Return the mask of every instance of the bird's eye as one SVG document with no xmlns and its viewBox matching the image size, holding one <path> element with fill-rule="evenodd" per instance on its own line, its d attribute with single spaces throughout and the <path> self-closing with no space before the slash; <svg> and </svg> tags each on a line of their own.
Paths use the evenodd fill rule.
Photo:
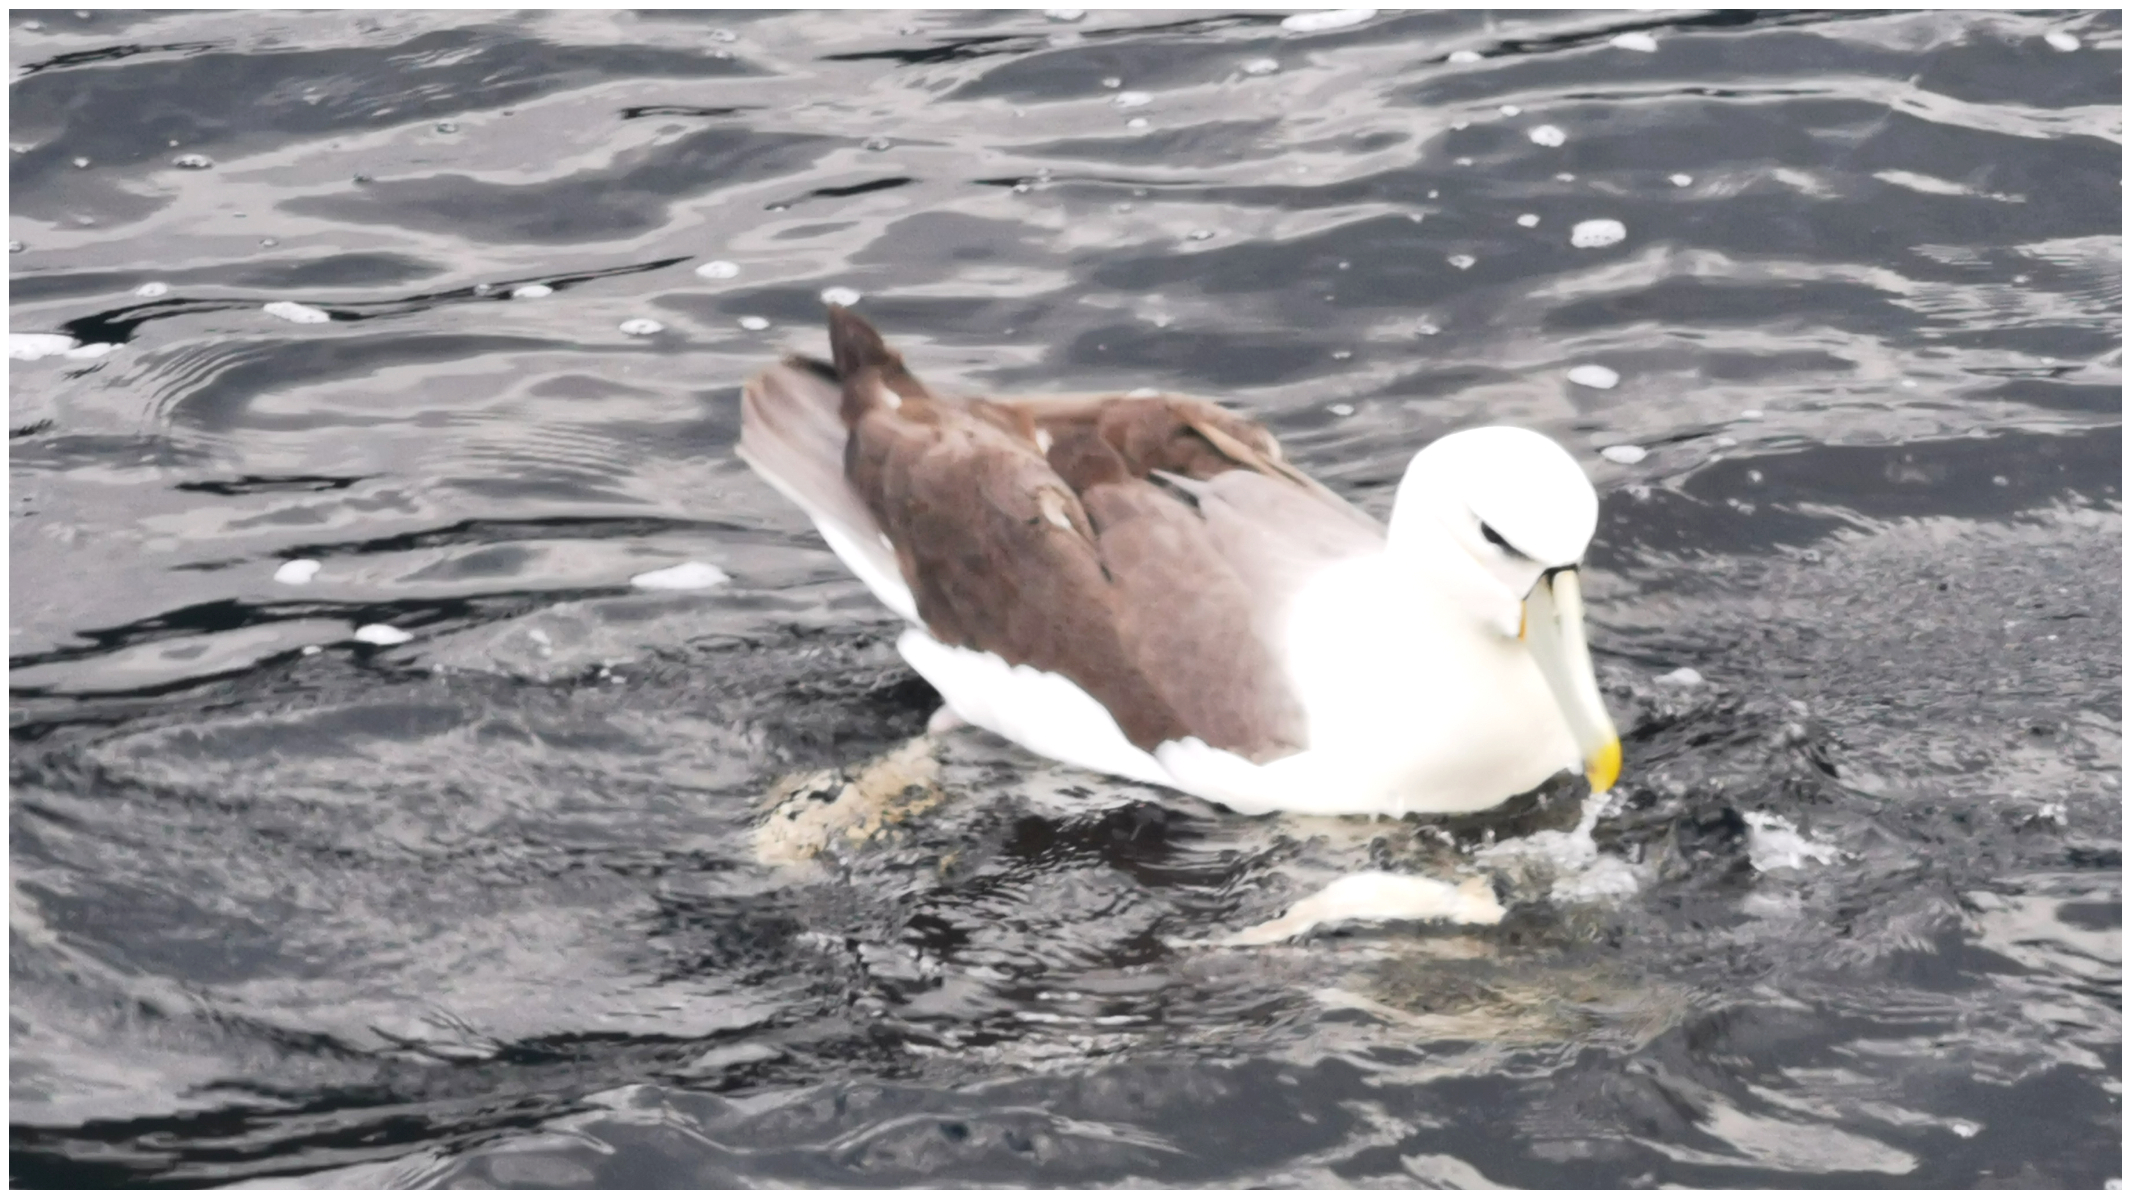
<svg viewBox="0 0 2131 1199">
<path fill-rule="evenodd" d="M 1504 553 L 1512 557 L 1521 559 L 1527 557 L 1513 546 L 1498 532 L 1485 522 L 1481 521 L 1479 526 L 1482 535 L 1485 540 L 1501 549 Z"/>
</svg>

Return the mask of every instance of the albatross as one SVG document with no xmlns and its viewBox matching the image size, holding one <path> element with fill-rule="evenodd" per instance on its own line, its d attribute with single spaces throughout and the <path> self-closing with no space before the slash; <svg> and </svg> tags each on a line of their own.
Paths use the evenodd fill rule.
<svg viewBox="0 0 2131 1199">
<path fill-rule="evenodd" d="M 1596 525 L 1597 494 L 1569 452 L 1540 433 L 1502 425 L 1452 432 L 1417 452 L 1404 474 L 1385 525 L 1290 465 L 1268 430 L 1208 400 L 1161 392 L 1015 397 L 952 395 L 922 384 L 869 323 L 842 306 L 829 306 L 830 362 L 792 355 L 746 382 L 739 456 L 809 517 L 835 555 L 906 625 L 898 651 L 943 697 L 943 713 L 1062 763 L 1190 793 L 1242 813 L 1396 814 L 1480 811 L 1579 768 L 1595 792 L 1611 788 L 1620 768 L 1620 744 L 1596 685 L 1585 637 L 1579 565 Z"/>
</svg>

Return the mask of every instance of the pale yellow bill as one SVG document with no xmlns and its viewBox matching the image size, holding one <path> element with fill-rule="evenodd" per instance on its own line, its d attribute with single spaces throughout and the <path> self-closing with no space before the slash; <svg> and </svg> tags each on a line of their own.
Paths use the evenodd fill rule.
<svg viewBox="0 0 2131 1199">
<path fill-rule="evenodd" d="M 1542 578 L 1525 601 L 1524 637 L 1577 744 L 1593 792 L 1607 792 L 1619 778 L 1622 752 L 1618 736 L 1599 694 L 1585 636 L 1579 572 L 1572 568 L 1553 572 Z"/>
</svg>

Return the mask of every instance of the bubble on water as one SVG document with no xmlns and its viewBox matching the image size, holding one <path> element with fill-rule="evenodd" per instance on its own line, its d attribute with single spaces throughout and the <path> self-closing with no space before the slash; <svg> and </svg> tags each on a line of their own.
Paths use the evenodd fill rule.
<svg viewBox="0 0 2131 1199">
<path fill-rule="evenodd" d="M 1903 378 L 1900 382 L 1900 386 L 1904 388 L 1914 388 L 1918 385 L 1914 379 Z"/>
<path fill-rule="evenodd" d="M 728 573 L 713 565 L 695 561 L 688 561 L 674 566 L 635 575 L 629 580 L 632 587 L 648 590 L 695 590 L 713 587 L 731 581 Z"/>
<path fill-rule="evenodd" d="M 1430 322 L 1422 321 L 1416 328 L 1416 334 L 1423 336 L 1437 336 L 1441 331 L 1440 327 Z"/>
<path fill-rule="evenodd" d="M 1347 360 L 1353 357 L 1352 351 L 1348 350 L 1337 350 L 1332 352 L 1330 356 L 1336 360 Z"/>
<path fill-rule="evenodd" d="M 1527 136 L 1534 143 L 1543 147 L 1558 147 L 1564 144 L 1566 139 L 1565 132 L 1558 127 L 1549 124 L 1535 127 L 1529 130 Z"/>
<path fill-rule="evenodd" d="M 1571 383 L 1602 390 L 1614 388 L 1620 382 L 1620 375 L 1615 371 L 1602 365 L 1594 364 L 1583 364 L 1570 369 L 1567 373 L 1567 377 Z"/>
<path fill-rule="evenodd" d="M 862 293 L 856 289 L 840 286 L 833 286 L 823 290 L 819 295 L 823 303 L 847 307 L 857 304 L 862 298 Z"/>
<path fill-rule="evenodd" d="M 2082 48 L 2081 40 L 2074 34 L 2067 31 L 2060 30 L 2051 32 L 2045 35 L 2044 39 L 2047 44 L 2058 51 L 2065 52 L 2077 51 Z"/>
<path fill-rule="evenodd" d="M 1623 465 L 1633 465 L 1643 461 L 1648 452 L 1642 447 L 1630 444 L 1606 446 L 1600 450 L 1600 456 L 1609 461 Z"/>
<path fill-rule="evenodd" d="M 74 348 L 77 343 L 68 335 L 34 333 L 24 334 L 11 332 L 9 358 L 15 360 L 32 361 L 46 357 L 62 354 Z"/>
<path fill-rule="evenodd" d="M 1101 80 L 1101 86 L 1107 89 L 1116 89 L 1122 87 L 1123 81 L 1121 77 L 1106 77 Z"/>
<path fill-rule="evenodd" d="M 76 157 L 71 160 L 74 167 L 79 168 L 86 168 L 91 165 L 91 160 L 86 157 Z"/>
<path fill-rule="evenodd" d="M 1523 111 L 1520 106 L 1513 104 L 1504 104 L 1499 107 L 1498 111 L 1505 117 L 1514 117 L 1521 114 Z"/>
<path fill-rule="evenodd" d="M 206 155 L 194 153 L 189 153 L 175 157 L 172 161 L 174 166 L 181 169 L 192 170 L 204 170 L 211 169 L 214 165 L 213 161 Z"/>
<path fill-rule="evenodd" d="M 865 139 L 862 143 L 862 149 L 873 152 L 881 152 L 893 148 L 894 142 L 890 138 L 883 136 L 876 136 Z"/>
<path fill-rule="evenodd" d="M 306 657 L 315 655 L 321 652 L 321 647 L 316 645 L 304 645 L 300 651 L 301 655 Z"/>
<path fill-rule="evenodd" d="M 1463 131 L 1469 127 L 1469 122 L 1463 119 L 1458 119 L 1451 122 L 1450 129 L 1453 131 Z"/>
<path fill-rule="evenodd" d="M 447 121 L 441 121 L 434 125 L 435 131 L 441 134 L 453 134 L 457 132 L 459 127 L 455 122 Z"/>
<path fill-rule="evenodd" d="M 277 238 L 271 237 L 262 237 L 259 244 L 263 247 L 270 248 L 278 246 L 279 242 Z"/>
<path fill-rule="evenodd" d="M 25 243 L 19 240 L 11 240 L 8 244 L 8 249 L 11 254 L 23 252 L 26 248 Z"/>
<path fill-rule="evenodd" d="M 711 41 L 721 43 L 733 43 L 738 40 L 738 36 L 734 31 L 723 28 L 716 28 L 710 31 L 709 36 Z"/>
<path fill-rule="evenodd" d="M 1764 477 L 1761 471 L 1757 470 L 1749 470 L 1747 474 L 1748 482 L 1757 484 L 1763 481 Z"/>
<path fill-rule="evenodd" d="M 1024 181 L 1015 183 L 1010 190 L 1013 194 L 1025 194 L 1032 190 L 1032 186 L 1029 182 Z"/>
<path fill-rule="evenodd" d="M 1447 61 L 1456 64 L 1466 64 L 1481 61 L 1483 56 L 1476 51 L 1468 49 L 1461 49 L 1451 52 L 1448 56 Z"/>
<path fill-rule="evenodd" d="M 1258 58 L 1243 63 L 1241 69 L 1245 74 L 1255 76 L 1263 76 L 1278 72 L 1280 68 L 1279 62 L 1271 58 Z"/>
<path fill-rule="evenodd" d="M 661 332 L 665 327 L 659 322 L 649 318 L 631 318 L 620 323 L 618 327 L 621 332 L 631 336 L 650 336 Z"/>
<path fill-rule="evenodd" d="M 1516 219 L 1516 223 L 1521 226 L 1527 228 L 1537 227 L 1541 219 L 1538 214 L 1526 213 L 1519 215 Z"/>
<path fill-rule="evenodd" d="M 494 285 L 486 282 L 480 282 L 473 285 L 472 290 L 473 294 L 480 296 L 485 296 L 491 294 L 495 290 Z"/>
<path fill-rule="evenodd" d="M 1060 23 L 1074 23 L 1083 19 L 1086 14 L 1084 10 L 1055 9 L 1057 10 L 1043 10 L 1043 16 L 1050 21 Z"/>
<path fill-rule="evenodd" d="M 1727 436 L 1718 436 L 1715 440 L 1715 444 L 1722 448 L 1732 448 L 1738 445 L 1737 439 Z"/>
<path fill-rule="evenodd" d="M 1567 172 L 1559 172 L 1554 177 L 1557 181 L 1564 182 L 1571 182 L 1575 181 L 1576 177 L 1573 173 Z"/>
<path fill-rule="evenodd" d="M 765 318 L 758 316 L 748 315 L 737 318 L 737 325 L 744 330 L 755 332 L 767 330 L 770 326 L 770 322 Z"/>
<path fill-rule="evenodd" d="M 1213 230 L 1200 228 L 1191 230 L 1187 235 L 1189 240 L 1200 241 L 1211 239 L 1215 235 Z"/>
<path fill-rule="evenodd" d="M 1132 118 L 1126 122 L 1126 128 L 1138 130 L 1149 128 L 1151 123 L 1145 118 Z"/>
<path fill-rule="evenodd" d="M 703 263 L 695 269 L 695 274 L 702 278 L 716 280 L 730 279 L 738 276 L 742 270 L 738 264 L 727 260 L 714 260 Z"/>
<path fill-rule="evenodd" d="M 1437 199 L 1439 194 L 1438 190 L 1432 189 L 1426 193 L 1428 199 L 1432 200 Z"/>
<path fill-rule="evenodd" d="M 1327 410 L 1334 415 L 1342 417 L 1353 416 L 1356 410 L 1353 405 L 1342 403 L 1329 404 Z"/>
<path fill-rule="evenodd" d="M 331 320 L 330 314 L 321 309 L 292 301 L 277 301 L 263 305 L 263 311 L 278 318 L 300 324 L 310 324 L 325 323 Z"/>
<path fill-rule="evenodd" d="M 1658 48 L 1658 42 L 1650 34 L 1639 32 L 1622 33 L 1610 40 L 1610 44 L 1618 48 L 1645 53 L 1654 53 Z"/>
<path fill-rule="evenodd" d="M 387 624 L 374 623 L 359 627 L 353 635 L 355 640 L 378 646 L 389 646 L 402 644 L 413 640 L 413 635 Z"/>
<path fill-rule="evenodd" d="M 1373 18 L 1378 10 L 1364 9 L 1349 9 L 1310 12 L 1294 14 L 1282 20 L 1281 24 L 1284 29 L 1295 32 L 1320 32 L 1350 27 L 1361 24 Z"/>
<path fill-rule="evenodd" d="M 1458 254 L 1449 255 L 1446 261 L 1455 268 L 1462 271 L 1470 269 L 1477 261 L 1472 255 Z"/>
<path fill-rule="evenodd" d="M 1761 419 L 1764 415 L 1763 409 L 1747 409 L 1742 411 L 1740 415 L 1742 419 L 1753 420 Z"/>
<path fill-rule="evenodd" d="M 1684 173 L 1676 173 L 1668 176 L 1668 181 L 1676 187 L 1684 188 L 1690 186 L 1694 181 L 1692 176 Z"/>
<path fill-rule="evenodd" d="M 21 28 L 33 32 L 43 30 L 44 26 L 43 22 L 38 20 L 29 20 L 22 23 Z"/>
<path fill-rule="evenodd" d="M 2009 479 L 2003 475 L 1994 475 L 1991 480 L 1994 486 L 2004 487 L 2009 485 Z"/>
<path fill-rule="evenodd" d="M 1113 104 L 1121 108 L 1132 108 L 1145 106 L 1151 103 L 1153 99 L 1152 94 L 1144 91 L 1123 91 L 1113 98 Z"/>
<path fill-rule="evenodd" d="M 537 283 L 532 283 L 513 288 L 508 295 L 513 299 L 535 299 L 542 298 L 552 295 L 554 290 L 551 286 Z"/>
<path fill-rule="evenodd" d="M 1578 248 L 1595 248 L 1613 245 L 1625 239 L 1627 232 L 1625 226 L 1618 220 L 1602 218 L 1583 221 L 1576 224 L 1571 233 L 1571 245 Z"/>
<path fill-rule="evenodd" d="M 1655 677 L 1655 681 L 1661 684 L 1684 686 L 1697 686 L 1704 682 L 1703 676 L 1692 667 L 1684 666 Z"/>
<path fill-rule="evenodd" d="M 309 559 L 296 559 L 283 562 L 273 573 L 273 581 L 278 584 L 297 586 L 309 584 L 321 568 L 320 561 Z"/>
</svg>

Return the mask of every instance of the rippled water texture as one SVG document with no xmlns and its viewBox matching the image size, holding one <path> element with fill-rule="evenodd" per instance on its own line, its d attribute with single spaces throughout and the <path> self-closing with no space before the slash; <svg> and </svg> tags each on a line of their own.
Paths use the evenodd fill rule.
<svg viewBox="0 0 2131 1199">
<path fill-rule="evenodd" d="M 32 338 L 11 366 L 11 1169 L 17 1182 L 1046 1184 L 2097 1185 L 2117 1175 L 2120 1138 L 2121 37 L 2117 15 L 1390 15 L 1308 32 L 1266 14 L 11 13 L 11 330 Z M 1574 446 L 1604 495 L 1589 587 L 1596 657 L 1626 740 L 1626 783 L 1584 837 L 1572 789 L 1457 822 L 1263 819 L 1050 766 L 970 731 L 910 747 L 936 700 L 893 654 L 891 619 L 734 454 L 739 382 L 784 347 L 818 351 L 823 290 L 847 287 L 929 376 L 973 389 L 1169 387 L 1222 397 L 1270 424 L 1304 467 L 1381 514 L 1406 457 L 1437 434 L 1482 419 L 1528 423 Z M 1267 948 L 1213 947 L 1343 874 L 1369 868 L 1491 880 L 1512 911 L 1501 927 L 1347 926 Z M 692 561 L 707 589 L 633 589 L 631 577 Z M 795 809 L 857 818 L 850 831 L 761 815 L 796 790 Z"/>
</svg>

